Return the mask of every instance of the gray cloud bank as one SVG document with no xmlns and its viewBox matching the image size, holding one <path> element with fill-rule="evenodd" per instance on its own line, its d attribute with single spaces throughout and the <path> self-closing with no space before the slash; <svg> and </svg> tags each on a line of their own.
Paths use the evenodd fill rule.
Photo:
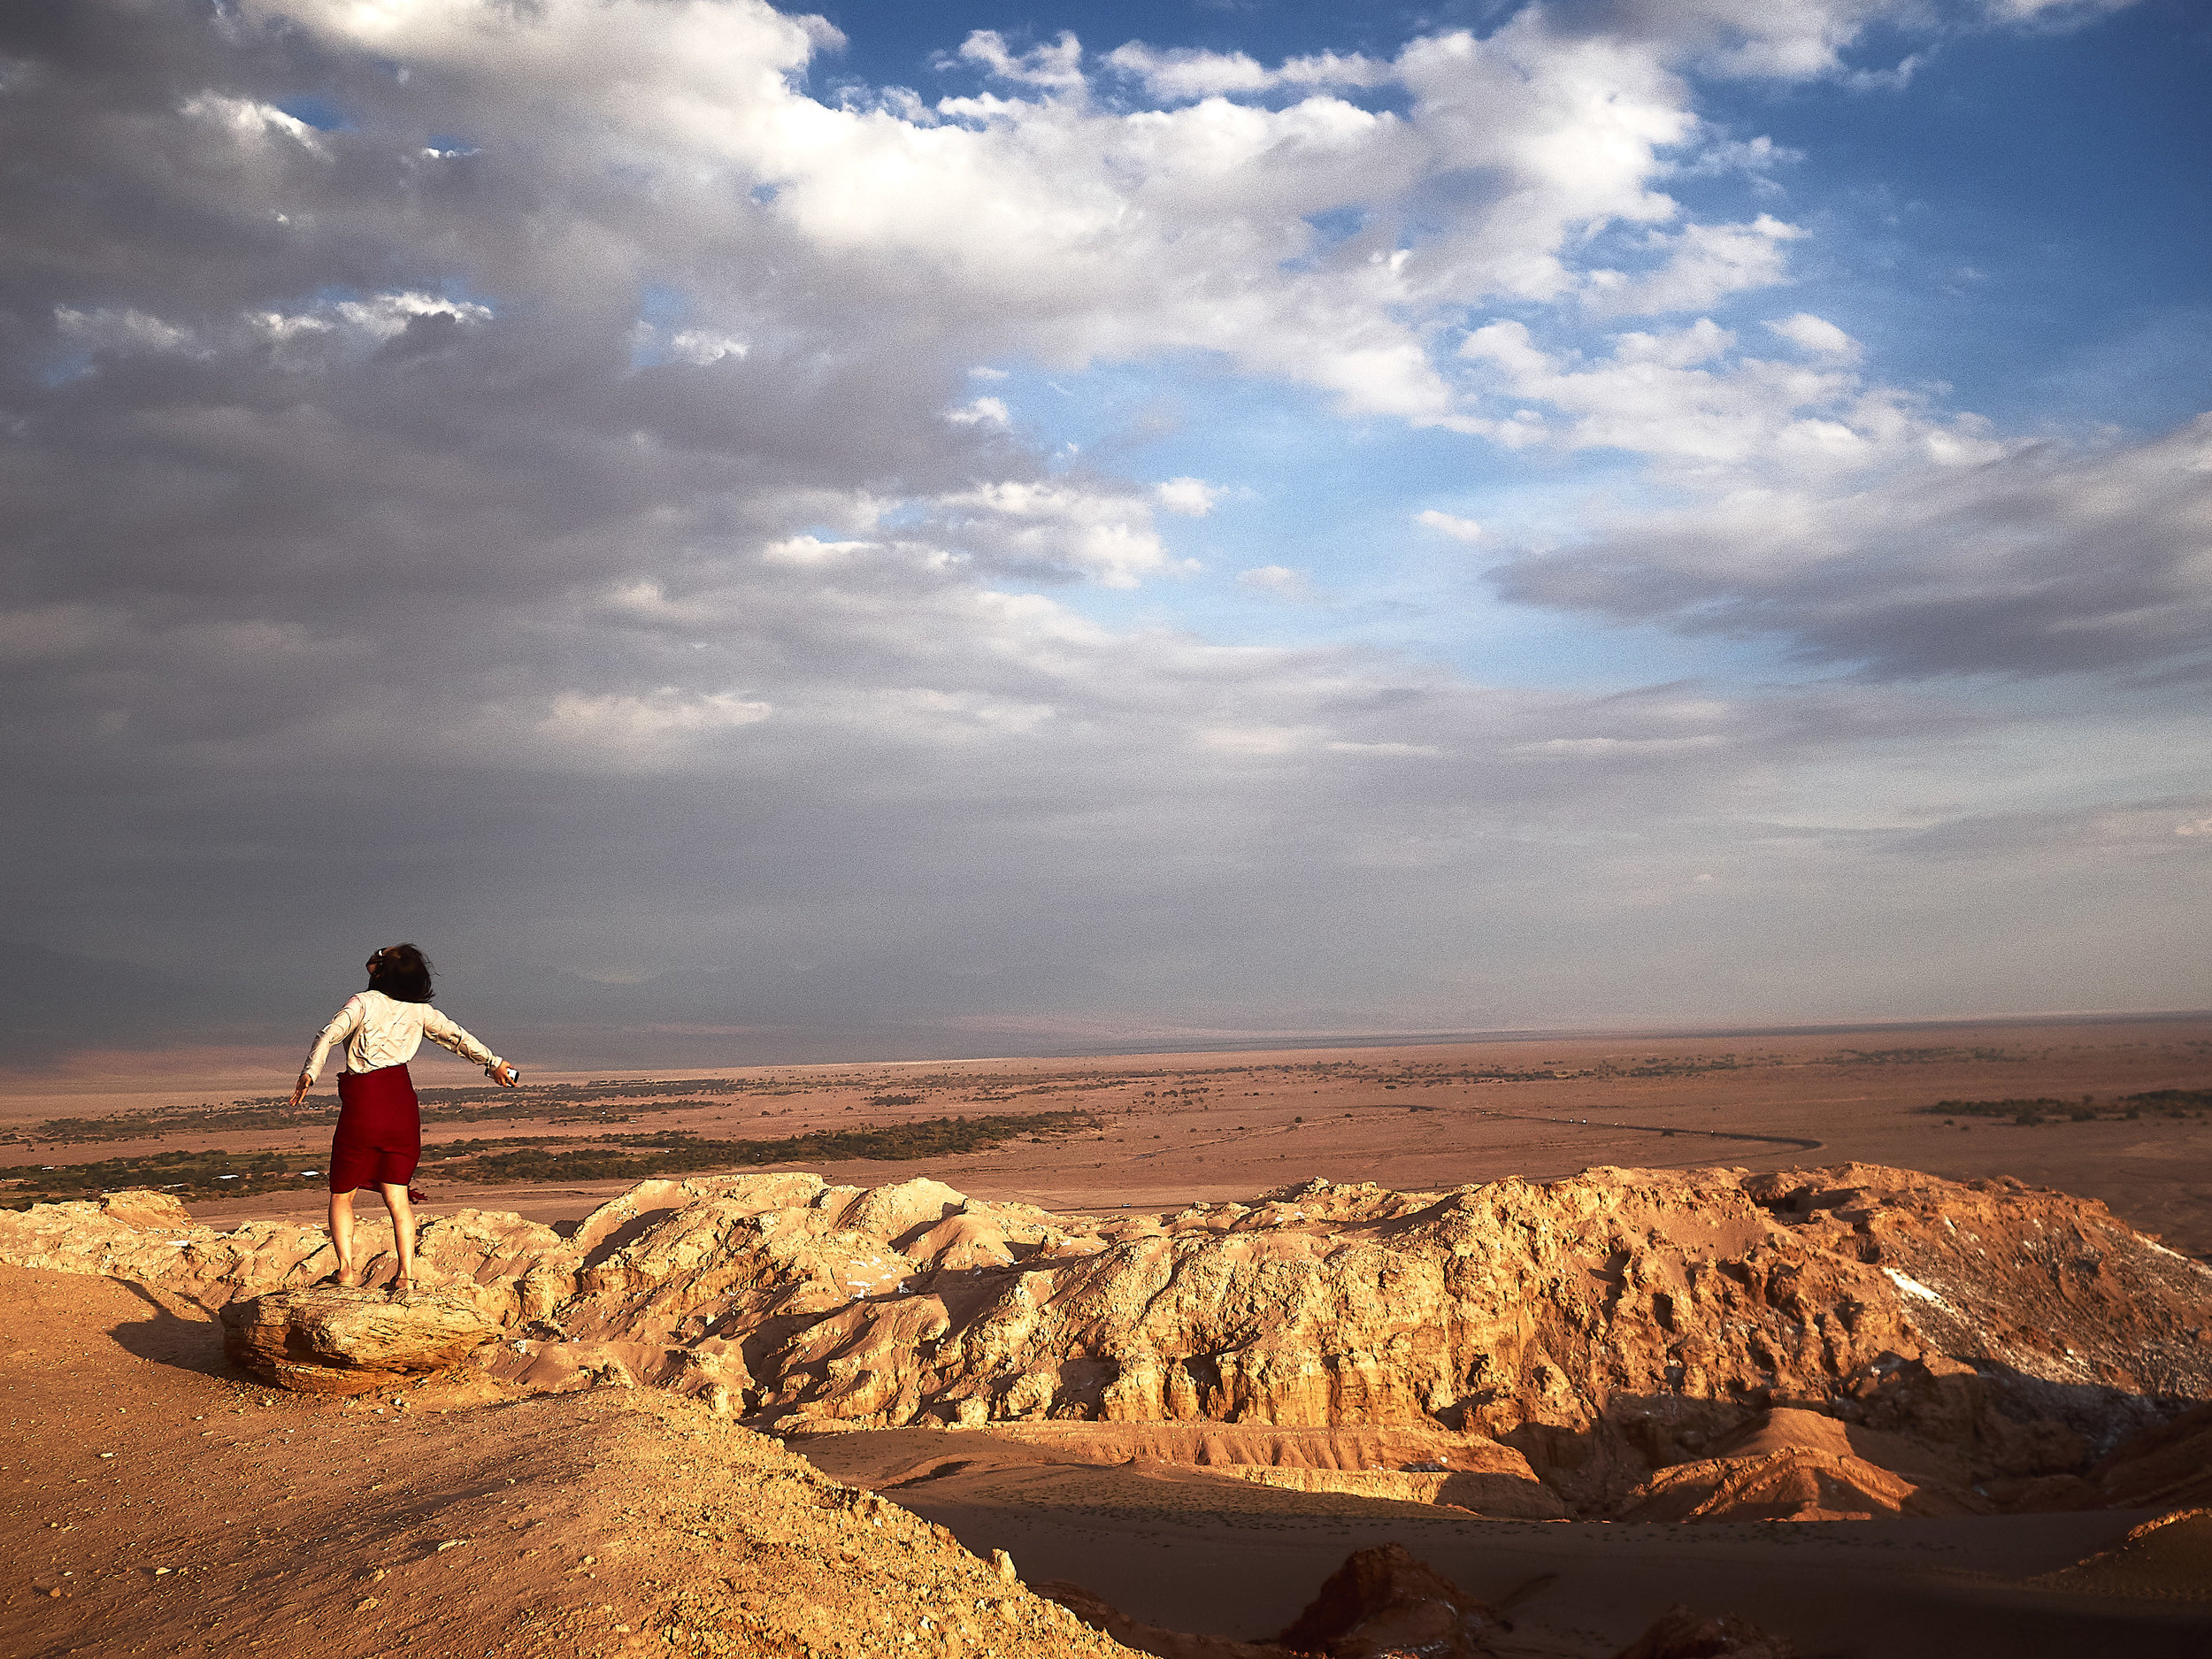
<svg viewBox="0 0 2212 1659">
<path fill-rule="evenodd" d="M 35 1066 L 78 1047 L 305 1037 L 377 943 L 414 937 L 446 967 L 453 1011 L 511 1030 L 516 1049 L 580 1064 L 1049 1047 L 1081 1033 L 1407 1028 L 2194 1004 L 2208 1001 L 2194 915 L 2212 846 L 2202 730 L 2185 680 L 2130 685 L 2203 634 L 2203 430 L 2093 457 L 2026 449 L 1841 495 L 1808 541 L 1726 495 L 1505 569 L 1513 598 L 1624 620 L 1775 636 L 1812 657 L 1905 677 L 2100 670 L 2097 688 L 2062 697 L 1874 679 L 1729 692 L 1678 684 L 1609 695 L 1498 687 L 1374 652 L 1223 647 L 1172 629 L 1110 632 L 1055 600 L 1069 583 L 1146 581 L 1167 565 L 1142 483 L 1050 465 L 972 400 L 975 361 L 1182 349 L 1210 333 L 1248 372 L 1279 356 L 1359 407 L 1466 425 L 1362 264 L 1310 273 L 1280 230 L 1305 211 L 1273 150 L 1221 188 L 1280 216 L 1223 229 L 1204 188 L 1102 206 L 1095 176 L 1051 147 L 1123 119 L 1044 99 L 1010 117 L 824 106 L 797 84 L 821 32 L 754 5 L 396 8 L 388 34 L 358 7 L 148 2 L 13 9 L 0 26 L 0 642 L 12 1028 L 0 1061 Z M 1449 250 L 1461 298 L 1553 282 L 1571 224 L 1644 198 L 1640 176 L 1572 211 L 1490 173 Z M 907 235 L 841 215 L 844 188 L 914 197 L 938 216 Z M 1356 109 L 1315 98 L 1300 142 L 1402 142 Z M 1586 43 L 1528 29 L 1512 49 L 1540 69 Z M 1671 58 L 1653 46 L 1641 93 L 1664 104 Z M 968 170 L 1010 222 L 969 217 Z M 1413 64 L 1432 103 L 1457 59 Z M 1525 396 L 1580 396 L 1558 374 Z"/>
<path fill-rule="evenodd" d="M 2036 443 L 1972 465 L 1917 471 L 1843 495 L 1754 493 L 1647 518 L 1585 548 L 1529 557 L 1500 568 L 1493 579 L 1507 598 L 1690 632 L 1782 639 L 1803 659 L 1899 677 L 1974 673 L 2031 676 L 2098 672 L 2204 680 L 2212 668 L 2212 414 L 2166 436 L 2084 454 Z"/>
</svg>

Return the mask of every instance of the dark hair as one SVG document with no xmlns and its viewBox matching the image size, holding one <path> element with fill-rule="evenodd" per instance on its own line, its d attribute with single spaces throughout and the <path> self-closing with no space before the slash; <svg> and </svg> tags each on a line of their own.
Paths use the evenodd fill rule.
<svg viewBox="0 0 2212 1659">
<path fill-rule="evenodd" d="M 413 943 L 403 943 L 387 947 L 374 953 L 366 964 L 369 976 L 369 988 L 398 1001 L 427 1003 L 433 999 L 431 963 Z"/>
</svg>

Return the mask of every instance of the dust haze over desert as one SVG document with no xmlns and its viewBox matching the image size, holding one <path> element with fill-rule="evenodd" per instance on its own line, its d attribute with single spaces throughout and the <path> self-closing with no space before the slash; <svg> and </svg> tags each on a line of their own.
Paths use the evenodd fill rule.
<svg viewBox="0 0 2212 1659">
<path fill-rule="evenodd" d="M 2203 710 L 2212 623 L 2212 33 L 2185 0 L 1441 0 L 775 5 L 752 0 L 74 0 L 0 16 L 0 1381 L 8 1394 L 0 1643 L 10 1655 L 265 1652 L 1576 1659 L 2201 1655 L 2212 1642 L 2212 779 Z M 392 1079 L 355 963 L 403 939 L 426 949 L 472 1065 L 425 1046 L 384 1149 L 415 1171 L 411 1233 L 364 1194 L 350 1268 L 328 1229 L 337 1071 Z M 298 1108 L 302 1056 L 340 1005 L 368 1007 Z"/>
</svg>

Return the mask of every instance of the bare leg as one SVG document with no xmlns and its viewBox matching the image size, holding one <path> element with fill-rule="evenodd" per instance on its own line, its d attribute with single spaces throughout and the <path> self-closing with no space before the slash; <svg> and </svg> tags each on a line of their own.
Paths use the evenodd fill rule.
<svg viewBox="0 0 2212 1659">
<path fill-rule="evenodd" d="M 391 1217 L 398 1258 L 397 1275 L 394 1282 L 395 1289 L 412 1289 L 414 1275 L 414 1225 L 406 1183 L 380 1183 L 380 1190 Z"/>
<path fill-rule="evenodd" d="M 329 1228 L 338 1261 L 338 1278 L 341 1285 L 351 1286 L 358 1283 L 355 1276 L 353 1238 L 353 1210 L 354 1193 L 349 1190 L 345 1192 L 331 1192 L 329 1198 Z"/>
</svg>

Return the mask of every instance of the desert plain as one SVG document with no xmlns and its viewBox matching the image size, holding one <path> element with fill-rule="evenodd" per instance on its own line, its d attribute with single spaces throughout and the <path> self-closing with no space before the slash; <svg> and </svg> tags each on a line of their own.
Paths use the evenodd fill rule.
<svg viewBox="0 0 2212 1659">
<path fill-rule="evenodd" d="M 1732 1402 L 1608 1484 L 1503 1406 L 1376 1404 L 1412 1361 L 1371 1355 L 1375 1375 L 1317 1405 L 1279 1377 L 1193 1369 L 1144 1394 L 972 1393 L 973 1411 L 895 1362 L 836 1385 L 749 1338 L 710 1376 L 712 1319 L 675 1308 L 653 1340 L 690 1344 L 689 1371 L 636 1360 L 648 1278 L 607 1279 L 658 1227 L 736 1203 L 728 1171 L 750 1178 L 748 1217 L 798 1214 L 880 1189 L 929 1207 L 875 1226 L 897 1273 L 803 1316 L 885 1354 L 940 1342 L 902 1320 L 957 1275 L 1022 1278 L 1116 1252 L 1291 1248 L 1301 1272 L 1493 1189 L 1624 1216 L 1647 1193 L 1679 1194 L 1640 1224 L 1652 1261 L 1685 1259 L 1721 1210 L 1806 1224 L 1832 1188 L 1928 1225 L 2110 1229 L 2182 1310 L 2139 1336 L 2180 1379 L 2212 1363 L 2212 1016 L 1693 1034 L 1549 1035 L 1282 1050 L 554 1075 L 501 1098 L 425 1054 L 424 1222 L 509 1250 L 515 1227 L 583 1251 L 569 1302 L 518 1300 L 501 1338 L 519 1357 L 347 1394 L 293 1392 L 239 1371 L 215 1314 L 226 1300 L 311 1280 L 332 1102 L 327 1082 L 296 1118 L 272 1113 L 292 1063 L 142 1064 L 135 1076 L 22 1084 L 0 1102 L 16 1190 L 95 1210 L 98 1191 L 172 1189 L 194 1224 L 140 1217 L 261 1265 L 185 1280 L 95 1262 L 65 1273 L 0 1241 L 11 1482 L 0 1500 L 0 1644 L 13 1652 L 383 1652 L 1088 1653 L 1112 1644 L 1031 1586 L 1074 1586 L 1112 1609 L 1120 1638 L 1164 1655 L 1265 1653 L 1352 1551 L 1397 1543 L 1486 1609 L 1484 1633 L 1428 1650 L 1610 1658 L 1675 1605 L 1739 1617 L 1801 1655 L 2200 1655 L 2212 1651 L 2212 1519 L 2191 1516 L 2212 1435 L 2159 1446 L 2109 1475 L 2086 1428 L 2075 1461 L 1944 1466 L 1930 1408 L 1885 1405 L 1894 1352 L 1809 1394 L 1798 1360 L 1709 1385 Z M 1834 1273 L 1887 1272 L 1907 1312 L 1942 1304 L 1906 1256 L 1850 1247 Z M 1578 1339 L 1591 1366 L 1630 1343 L 1617 1284 Z M 2055 1319 L 2131 1318 L 2124 1294 L 2066 1286 Z M 718 1146 L 795 1141 L 795 1156 L 717 1164 Z M 2207 1397 L 2164 1384 L 2138 1436 Z M 790 1284 L 755 1278 L 715 1292 L 768 1295 L 788 1333 Z M 945 1144 L 942 1120 L 998 1120 L 979 1145 Z M 597 1333 L 607 1364 L 550 1362 Z M 1653 1294 L 1667 1327 L 1709 1305 Z M 1237 1256 L 1224 1296 L 1275 1271 Z M 1806 1323 L 1769 1281 L 1759 1315 Z M 1854 1168 L 1939 1177 L 1915 1187 Z"/>
</svg>

